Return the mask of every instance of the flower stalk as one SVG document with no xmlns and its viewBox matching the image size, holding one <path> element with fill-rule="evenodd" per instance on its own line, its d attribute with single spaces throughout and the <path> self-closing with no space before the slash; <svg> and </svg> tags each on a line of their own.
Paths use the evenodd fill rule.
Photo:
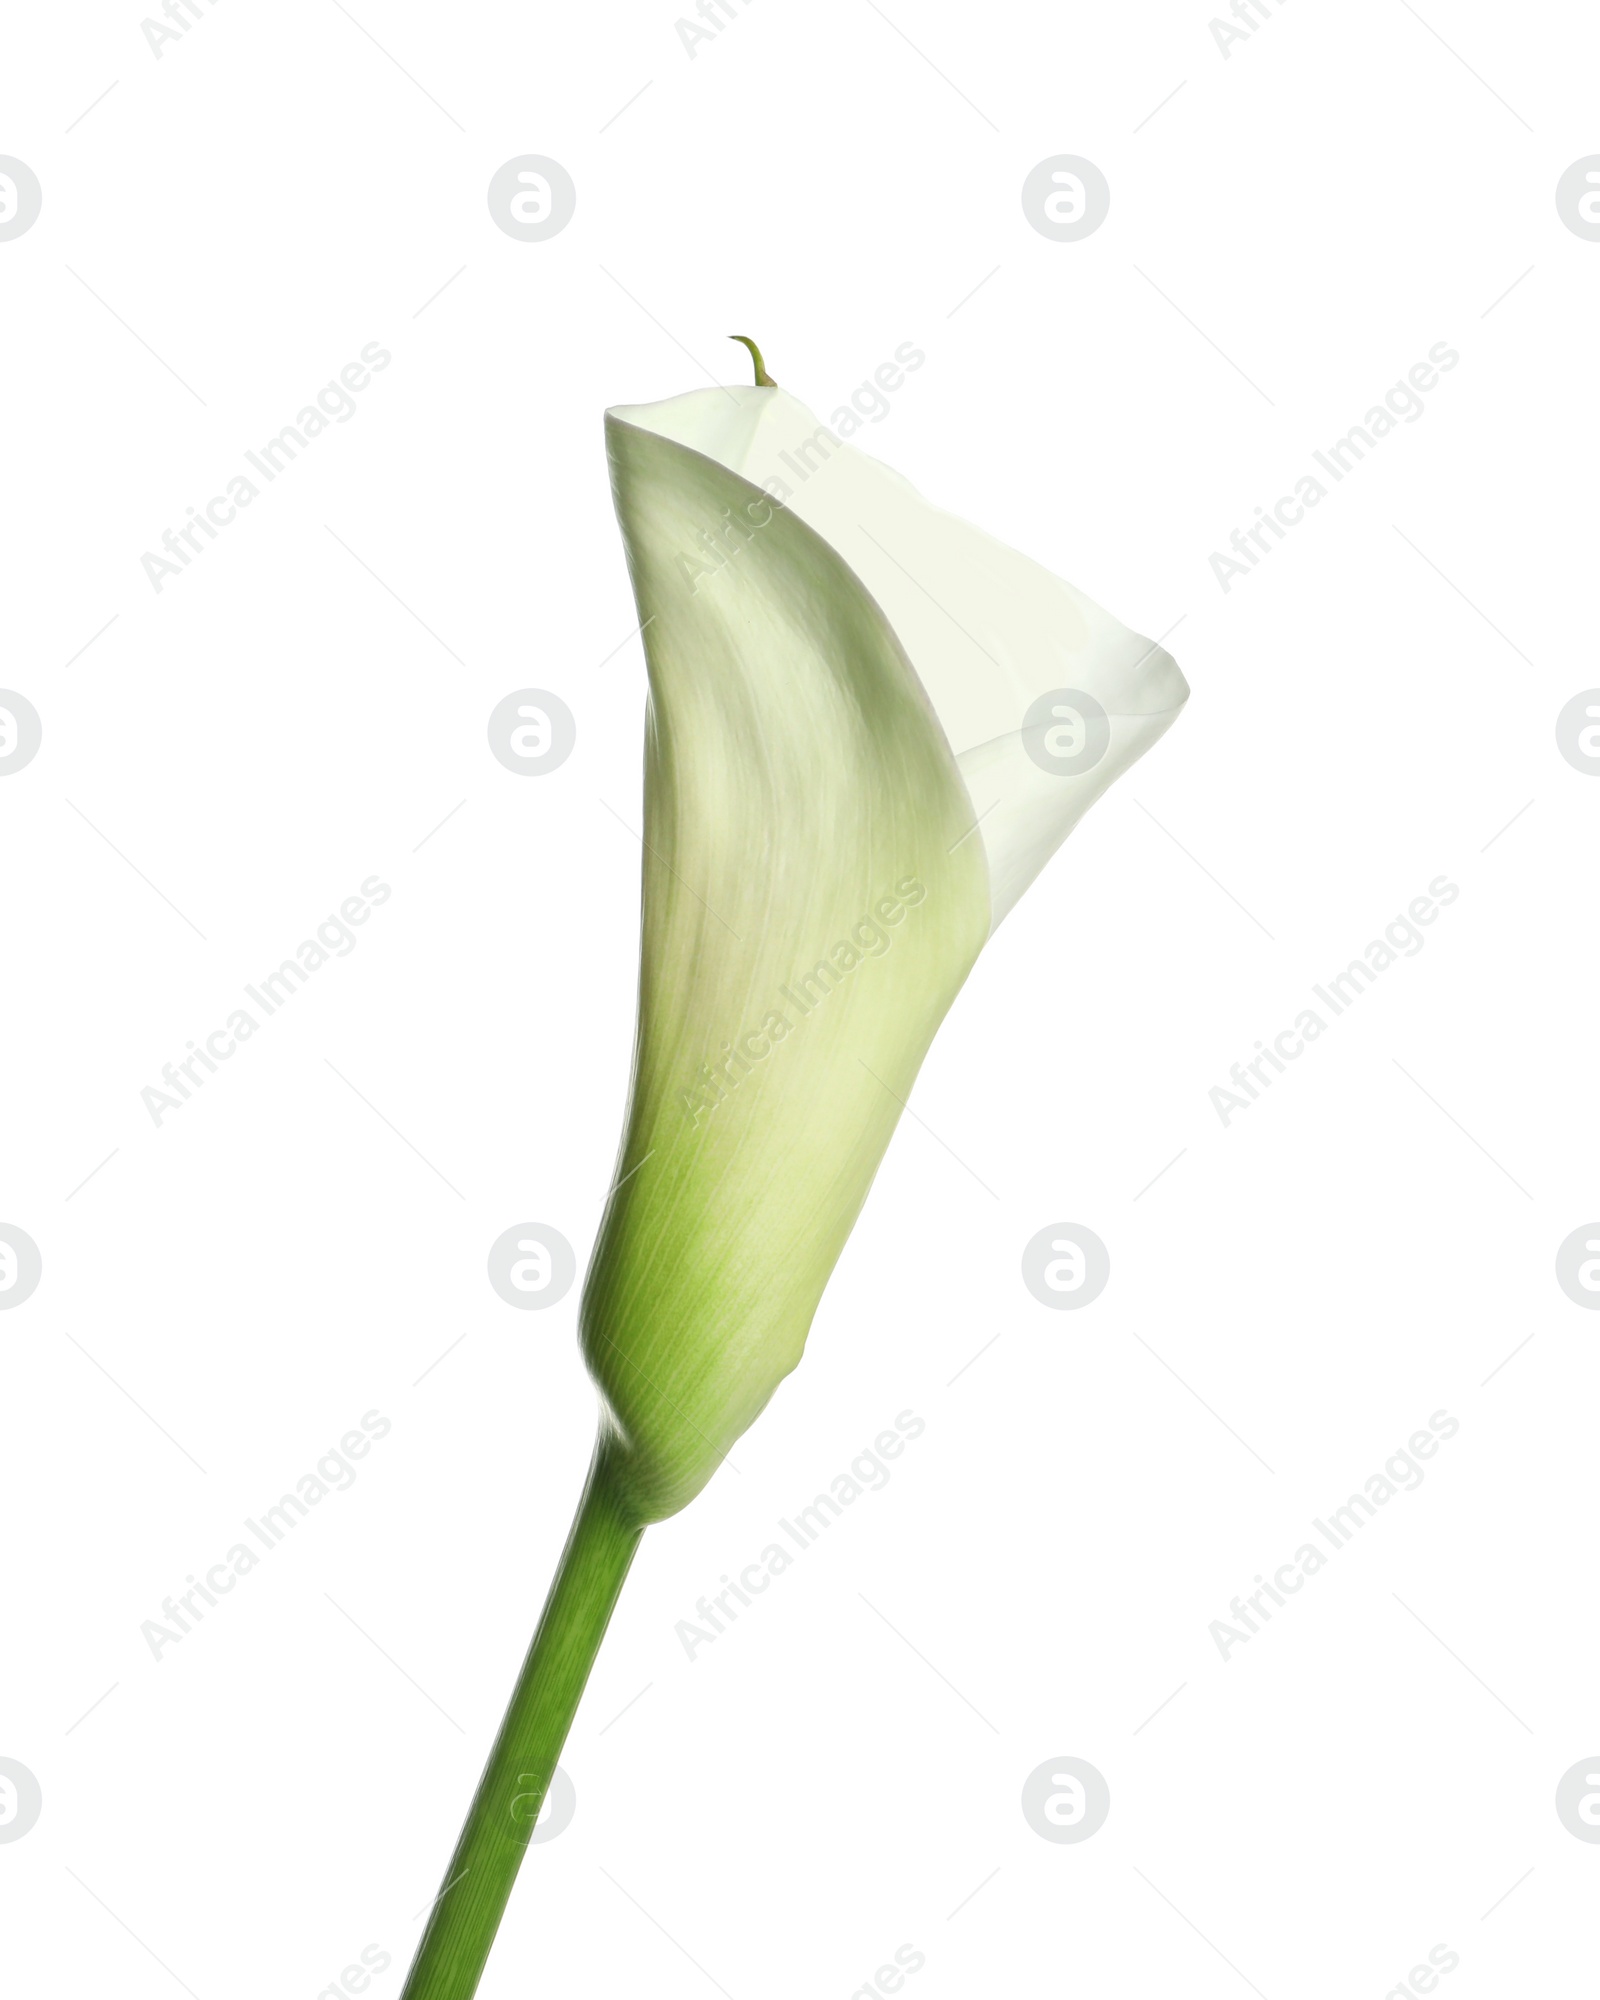
<svg viewBox="0 0 1600 2000">
<path fill-rule="evenodd" d="M 546 1604 L 403 1989 L 402 2000 L 470 2000 L 476 1990 L 596 1656 L 643 1532 L 617 1490 L 611 1456 L 601 1439 Z"/>
<path fill-rule="evenodd" d="M 771 379 L 754 340 L 732 335 L 751 352 L 755 387 L 711 390 L 607 412 L 607 451 L 648 664 L 639 1011 L 627 1126 L 579 1308 L 580 1345 L 601 1399 L 600 1443 L 539 1625 L 419 1946 L 401 2000 L 471 2000 L 644 1526 L 677 1513 L 701 1491 L 801 1358 L 818 1307 L 939 1026 L 992 933 L 1095 799 L 1170 727 L 1189 691 L 1172 658 L 1040 566 L 931 506 L 887 468 L 852 450 Z"/>
</svg>

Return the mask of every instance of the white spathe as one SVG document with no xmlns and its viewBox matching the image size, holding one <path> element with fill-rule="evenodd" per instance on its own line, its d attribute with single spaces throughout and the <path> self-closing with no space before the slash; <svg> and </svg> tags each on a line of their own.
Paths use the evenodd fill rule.
<svg viewBox="0 0 1600 2000">
<path fill-rule="evenodd" d="M 647 405 L 614 407 L 609 416 L 692 449 L 778 498 L 846 562 L 886 617 L 943 729 L 970 797 L 988 868 L 992 932 L 1093 802 L 1167 730 L 1190 694 L 1172 657 L 1028 557 L 931 504 L 894 470 L 837 439 L 813 412 L 779 387 L 708 388 Z M 1071 776 L 1039 766 L 1024 746 L 1024 718 L 1037 698 L 1063 688 L 1091 695 L 1107 713 L 1111 733 L 1105 753 L 1092 768 Z"/>
</svg>

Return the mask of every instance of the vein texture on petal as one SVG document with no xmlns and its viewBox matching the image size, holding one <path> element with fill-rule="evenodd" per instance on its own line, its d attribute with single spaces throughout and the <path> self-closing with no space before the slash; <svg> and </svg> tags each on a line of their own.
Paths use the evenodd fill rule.
<svg viewBox="0 0 1600 2000">
<path fill-rule="evenodd" d="M 612 415 L 607 421 L 613 483 L 646 641 L 651 690 L 646 752 L 640 1012 L 628 1130 L 581 1308 L 583 1349 L 605 1399 L 617 1460 L 640 1518 L 661 1518 L 692 1499 L 800 1356 L 817 1303 L 867 1192 L 930 1042 L 990 929 L 988 867 L 970 831 L 974 810 L 945 733 L 883 612 L 842 557 L 798 517 L 710 456 Z M 713 569 L 708 532 L 729 552 Z"/>
<path fill-rule="evenodd" d="M 990 873 L 991 927 L 1000 922 L 1093 802 L 1166 731 L 1188 697 L 1188 686 L 1172 657 L 1035 561 L 929 503 L 893 469 L 839 441 L 805 404 L 778 388 L 697 391 L 651 405 L 622 407 L 614 416 L 686 445 L 779 496 L 838 553 L 882 611 L 930 699 L 972 797 Z M 1024 746 L 1023 720 L 1036 699 L 1062 688 L 1088 694 L 1110 718 L 1109 747 L 1092 769 L 1074 775 L 1040 767 Z"/>
</svg>

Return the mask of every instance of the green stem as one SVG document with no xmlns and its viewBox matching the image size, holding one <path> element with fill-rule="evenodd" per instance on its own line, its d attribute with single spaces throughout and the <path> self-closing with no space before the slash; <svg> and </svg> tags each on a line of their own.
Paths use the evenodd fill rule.
<svg viewBox="0 0 1600 2000">
<path fill-rule="evenodd" d="M 400 2000 L 471 2000 L 478 1987 L 503 1913 L 596 1655 L 643 1532 L 620 1501 L 603 1442 L 597 1451 L 545 1607 L 411 1968 Z"/>
</svg>

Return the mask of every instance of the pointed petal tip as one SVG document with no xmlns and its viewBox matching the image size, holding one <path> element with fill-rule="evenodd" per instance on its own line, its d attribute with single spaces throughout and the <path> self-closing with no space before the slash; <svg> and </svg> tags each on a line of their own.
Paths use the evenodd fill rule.
<svg viewBox="0 0 1600 2000">
<path fill-rule="evenodd" d="M 1145 716 L 1175 715 L 1190 699 L 1191 688 L 1175 659 L 1157 642 L 1149 643 L 1145 657 L 1137 663 L 1130 679 L 1131 702 L 1127 713 Z"/>
</svg>

